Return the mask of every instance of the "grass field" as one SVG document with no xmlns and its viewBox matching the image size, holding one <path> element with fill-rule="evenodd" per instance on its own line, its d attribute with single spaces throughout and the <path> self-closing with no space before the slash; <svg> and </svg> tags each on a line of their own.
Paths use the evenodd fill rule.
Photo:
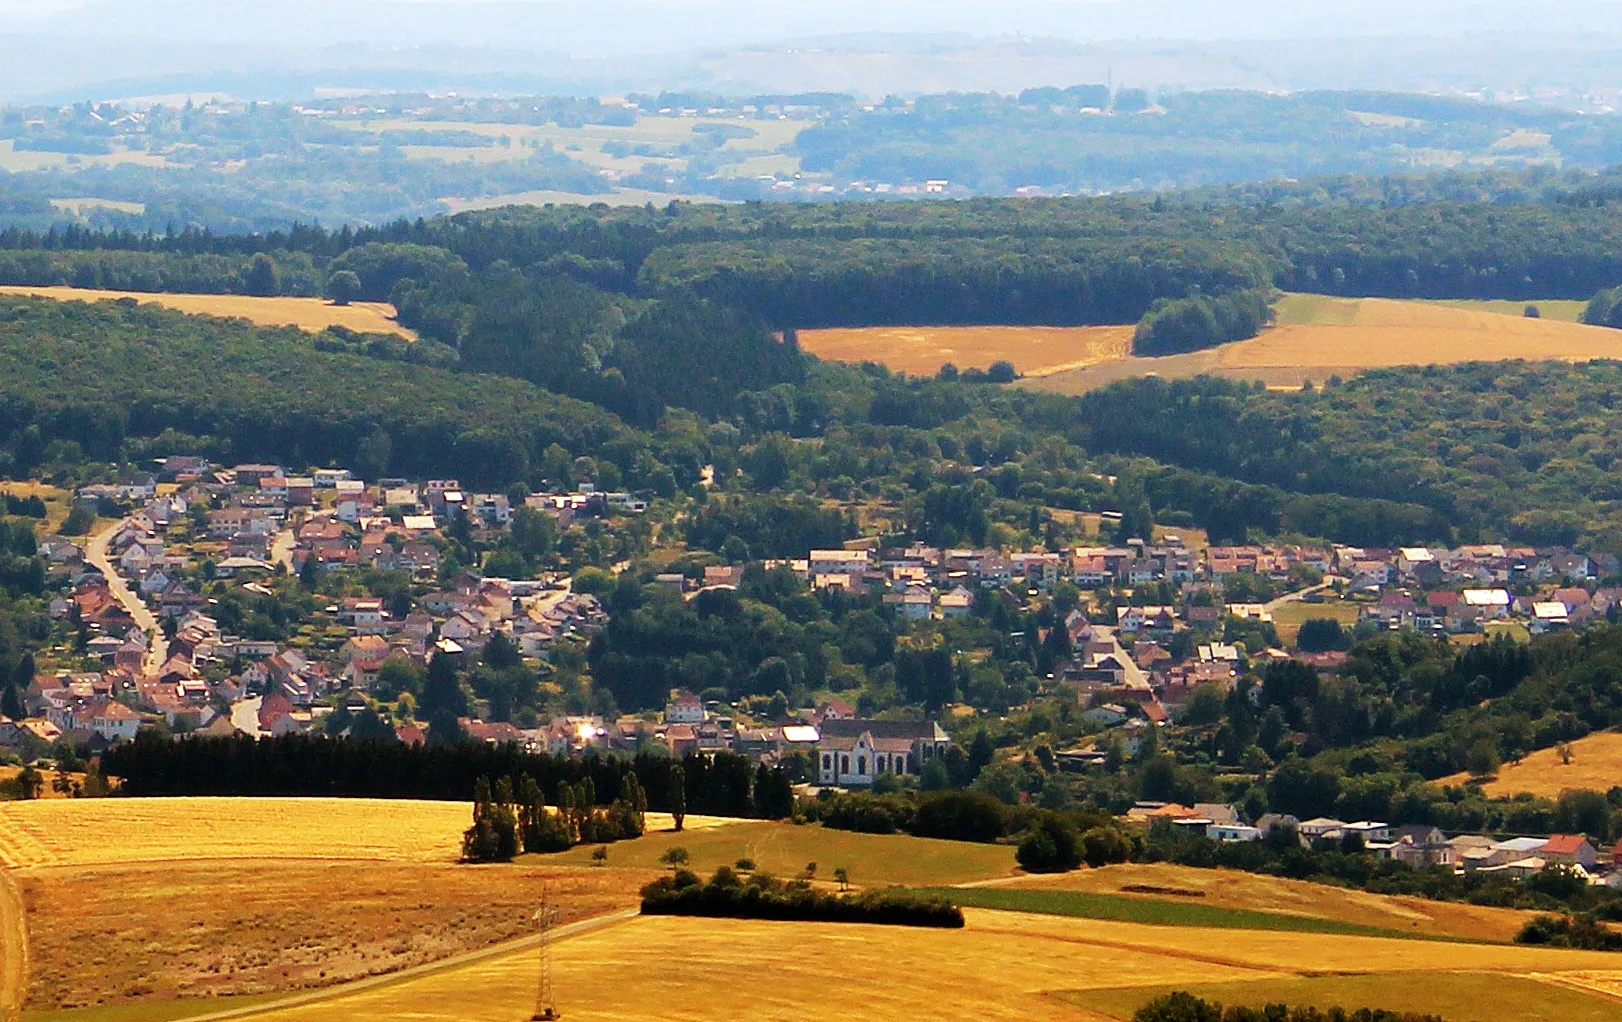
<svg viewBox="0 0 1622 1022">
<path fill-rule="evenodd" d="M 638 840 L 609 845 L 609 867 L 660 868 L 659 858 L 670 847 L 686 848 L 692 869 L 703 874 L 744 857 L 753 859 L 758 870 L 782 877 L 797 875 L 812 861 L 818 864 L 818 877 L 831 878 L 835 869 L 842 866 L 849 871 L 851 883 L 864 886 L 894 884 L 943 886 L 1010 875 L 1015 867 L 1013 847 L 1004 845 L 989 845 L 891 835 L 872 835 L 789 823 L 743 822 L 733 826 L 680 833 L 665 831 L 650 832 Z M 522 857 L 521 862 L 588 865 L 592 848 L 583 846 L 555 855 Z"/>
<path fill-rule="evenodd" d="M 994 361 L 1009 360 L 1026 377 L 1041 377 L 1119 360 L 1129 354 L 1133 326 L 1057 327 L 882 327 L 799 331 L 800 347 L 824 359 L 845 362 L 872 361 L 911 375 L 933 376 L 945 362 L 964 368 L 988 368 Z"/>
<path fill-rule="evenodd" d="M 1262 912 L 1349 923 L 1377 929 L 1407 933 L 1427 933 L 1459 939 L 1486 941 L 1510 941 L 1533 913 L 1408 897 L 1378 895 L 1351 889 L 1229 870 L 1195 868 L 1166 863 L 1131 863 L 1053 876 L 1022 878 L 1012 883 L 985 885 L 989 889 L 1107 893 L 1134 900 L 1164 900 L 1194 902 L 1204 906 Z M 1121 891 L 1129 884 L 1198 892 L 1198 898 L 1139 894 Z"/>
<path fill-rule="evenodd" d="M 1068 890 L 1040 889 L 1025 885 L 999 887 L 926 889 L 961 906 L 1094 919 L 1144 923 L 1161 926 L 1187 926 L 1230 929 L 1248 929 L 1395 937 L 1411 936 L 1401 931 L 1316 916 L 1289 915 L 1205 903 L 1203 899 L 1158 898 Z M 1413 936 L 1431 936 L 1419 930 Z"/>
<path fill-rule="evenodd" d="M 598 194 L 587 194 L 547 190 L 532 191 L 477 198 L 447 198 L 442 200 L 452 214 L 473 210 L 490 209 L 513 205 L 588 205 L 603 203 L 612 206 L 641 206 L 650 202 L 662 207 L 674 201 L 715 203 L 721 201 L 710 197 L 623 188 L 617 188 L 610 192 Z"/>
<path fill-rule="evenodd" d="M 415 340 L 415 333 L 399 325 L 394 319 L 394 308 L 386 303 L 356 302 L 344 307 L 335 306 L 320 298 L 155 293 L 73 288 L 63 286 L 43 287 L 0 285 L 0 294 L 41 296 L 62 300 L 100 301 L 131 297 L 142 303 L 154 303 L 186 313 L 242 318 L 261 326 L 293 326 L 309 332 L 317 332 L 329 326 L 343 326 L 360 332 L 389 333 Z"/>
<path fill-rule="evenodd" d="M 1146 999 L 1179 989 L 1226 1004 L 1260 1007 L 1268 1003 L 1314 1005 L 1323 1009 L 1373 1007 L 1421 1013 L 1443 1013 L 1447 1022 L 1607 1022 L 1622 1013 L 1622 1002 L 1593 996 L 1552 983 L 1511 975 L 1463 972 L 1435 974 L 1305 977 L 1237 983 L 1179 984 L 1148 990 L 1140 987 L 1060 992 L 1060 998 L 1110 1018 L 1127 1020 Z"/>
<path fill-rule="evenodd" d="M 1517 762 L 1502 764 L 1493 779 L 1482 785 L 1488 797 L 1508 797 L 1523 793 L 1539 797 L 1555 798 L 1564 790 L 1586 789 L 1604 792 L 1622 781 L 1622 732 L 1600 732 L 1570 743 L 1571 762 L 1563 763 L 1558 746 L 1536 751 Z M 1438 784 L 1462 784 L 1469 778 L 1465 773 L 1439 779 Z"/>
<path fill-rule="evenodd" d="M 1327 618 L 1338 620 L 1346 629 L 1356 624 L 1361 611 L 1357 604 L 1335 601 L 1312 603 L 1297 601 L 1281 604 L 1271 611 L 1273 621 L 1282 641 L 1288 644 L 1294 644 L 1301 625 L 1307 620 Z"/>
<path fill-rule="evenodd" d="M 135 864 L 19 870 L 16 878 L 28 910 L 32 964 L 27 1007 L 39 1011 L 148 1000 L 252 995 L 324 986 L 419 965 L 533 933 L 531 916 L 544 891 L 564 923 L 635 906 L 639 887 L 655 874 L 625 870 L 486 867 L 417 863 L 369 863 L 236 859 L 178 868 Z"/>
<path fill-rule="evenodd" d="M 22 498 L 37 496 L 46 504 L 47 516 L 43 526 L 44 531 L 54 534 L 65 520 L 71 509 L 73 492 L 38 481 L 7 481 L 0 484 L 0 493 Z"/>
<path fill-rule="evenodd" d="M 1541 300 L 1529 302 L 1508 300 L 1481 300 L 1459 299 L 1455 300 L 1430 300 L 1426 303 L 1464 309 L 1483 311 L 1519 317 L 1524 316 L 1524 310 L 1529 304 L 1537 308 L 1541 319 L 1574 323 L 1578 323 L 1588 304 L 1586 300 Z"/>
<path fill-rule="evenodd" d="M 1327 973 L 1367 974 L 1373 987 L 1431 989 L 1449 1022 L 1467 1022 L 1467 1008 L 1497 989 L 1503 1011 L 1557 1004 L 1576 1022 L 1613 1016 L 1618 1003 L 1581 990 L 1511 977 L 1606 970 L 1615 965 L 1614 955 L 1507 946 L 1448 944 L 1371 937 L 1159 926 L 969 909 L 963 931 L 644 916 L 558 944 L 552 953 L 558 1004 L 565 1018 L 591 1020 L 798 1020 L 823 1013 L 858 1014 L 873 1020 L 912 1019 L 944 1009 L 978 1018 L 1067 1022 L 1106 1018 L 1105 1005 L 1141 1002 L 1164 988 L 1242 989 L 1241 984 L 1284 984 Z M 534 956 L 528 953 L 488 959 L 470 966 L 265 1014 L 265 1022 L 380 1022 L 408 1017 L 423 1022 L 498 1022 L 526 1016 L 534 992 Z M 1084 1011 L 1090 989 L 1098 1005 Z"/>
<path fill-rule="evenodd" d="M 1334 374 L 1346 378 L 1368 368 L 1514 359 L 1578 361 L 1622 357 L 1622 332 L 1562 320 L 1572 313 L 1569 304 L 1549 303 L 1551 313 L 1537 320 L 1506 314 L 1502 303 L 1445 303 L 1375 299 L 1345 299 L 1314 295 L 1288 295 L 1277 305 L 1278 324 L 1255 338 L 1187 354 L 1150 358 L 1126 357 L 1029 381 L 1024 385 L 1053 392 L 1078 394 L 1122 379 L 1148 375 L 1179 379 L 1204 374 L 1259 381 L 1275 387 L 1296 387 L 1309 380 L 1319 384 Z"/>
</svg>

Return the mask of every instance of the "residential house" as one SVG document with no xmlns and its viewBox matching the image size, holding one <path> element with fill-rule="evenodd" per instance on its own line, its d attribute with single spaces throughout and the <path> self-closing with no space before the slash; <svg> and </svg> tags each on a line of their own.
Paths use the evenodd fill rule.
<svg viewBox="0 0 1622 1022">
<path fill-rule="evenodd" d="M 1556 834 L 1550 837 L 1537 851 L 1537 855 L 1542 858 L 1549 864 L 1574 865 L 1582 867 L 1586 870 L 1593 870 L 1598 862 L 1598 852 L 1585 835 Z"/>
</svg>

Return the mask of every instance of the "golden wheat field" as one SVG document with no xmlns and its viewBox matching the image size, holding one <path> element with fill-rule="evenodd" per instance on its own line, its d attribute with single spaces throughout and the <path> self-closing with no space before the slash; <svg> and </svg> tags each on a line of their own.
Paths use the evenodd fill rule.
<svg viewBox="0 0 1622 1022">
<path fill-rule="evenodd" d="M 308 332 L 318 332 L 330 326 L 340 326 L 362 332 L 394 334 L 414 340 L 417 335 L 395 321 L 393 306 L 387 303 L 355 302 L 341 308 L 317 297 L 262 297 L 238 295 L 179 294 L 90 289 L 56 286 L 43 287 L 0 285 L 0 294 L 45 297 L 63 301 L 81 300 L 90 302 L 132 298 L 142 303 L 152 303 L 186 313 L 241 318 L 262 326 L 293 326 Z"/>
<path fill-rule="evenodd" d="M 1271 386 L 1296 387 L 1309 380 L 1319 384 L 1331 376 L 1349 377 L 1366 369 L 1411 365 L 1518 359 L 1576 361 L 1622 357 L 1622 332 L 1549 318 L 1529 319 L 1494 308 L 1384 299 L 1343 299 L 1312 295 L 1289 295 L 1277 306 L 1278 322 L 1258 337 L 1192 353 L 1154 358 L 1127 357 L 1028 381 L 1028 387 L 1060 393 L 1081 393 L 1127 378 L 1150 375 L 1177 379 L 1204 374 L 1261 381 Z"/>
<path fill-rule="evenodd" d="M 1020 889 L 1080 891 L 1184 902 L 1197 905 L 1294 915 L 1433 936 L 1442 935 L 1470 940 L 1509 942 L 1534 913 L 1411 897 L 1379 895 L 1357 890 L 1230 870 L 1193 868 L 1166 863 L 1131 863 L 1050 876 L 1020 877 L 1013 881 Z M 1124 889 L 1133 886 L 1188 892 L 1180 895 L 1146 894 Z M 1000 880 L 986 886 L 1002 886 Z"/>
<path fill-rule="evenodd" d="M 1377 974 L 1411 986 L 1464 972 L 1476 974 L 1475 991 L 1501 976 L 1557 976 L 1565 972 L 1615 974 L 1613 956 L 1603 953 L 1308 934 L 1164 927 L 969 909 L 964 930 L 658 917 L 640 917 L 556 944 L 552 956 L 558 1005 L 565 1018 L 617 1022 L 663 1019 L 797 1020 L 826 1013 L 859 1013 L 870 1020 L 909 1019 L 948 1012 L 986 1019 L 1083 1020 L 1109 1016 L 1087 1010 L 1086 991 L 1156 990 L 1171 985 L 1273 983 L 1326 973 Z M 524 1017 L 534 990 L 534 952 L 524 952 L 330 999 L 265 1013 L 266 1022 L 380 1022 L 402 1018 L 491 1022 Z M 1526 983 L 1527 990 L 1565 995 L 1576 1004 L 1612 1006 L 1599 995 L 1537 981 Z M 1463 1022 L 1468 1016 L 1447 1013 L 1449 983 L 1438 983 L 1432 1009 Z M 1515 1014 L 1513 994 L 1492 1022 L 1538 1017 Z"/>
<path fill-rule="evenodd" d="M 111 863 L 222 858 L 368 859 L 427 862 L 452 862 L 459 856 L 461 835 L 471 821 L 471 803 L 378 799 L 221 797 L 215 798 L 118 798 L 0 803 L 0 861 L 12 866 L 106 865 Z M 724 818 L 687 816 L 686 829 L 699 832 L 735 822 Z M 650 832 L 671 827 L 669 814 L 647 813 Z"/>
<path fill-rule="evenodd" d="M 1503 764 L 1494 776 L 1482 786 L 1488 797 L 1508 797 L 1522 793 L 1554 799 L 1564 790 L 1583 789 L 1605 792 L 1622 782 L 1622 733 L 1602 732 L 1569 743 L 1571 762 L 1564 763 L 1558 746 L 1533 752 L 1517 762 Z M 1462 784 L 1470 778 L 1463 773 L 1440 779 L 1437 784 Z"/>
<path fill-rule="evenodd" d="M 933 377 L 946 362 L 961 368 L 985 369 L 998 360 L 1009 360 L 1025 377 L 1039 377 L 1117 360 L 1129 355 L 1133 326 L 1046 327 L 984 326 L 945 326 L 941 327 L 887 327 L 804 330 L 798 333 L 801 348 L 825 360 L 855 363 L 870 361 L 909 375 Z"/>
</svg>

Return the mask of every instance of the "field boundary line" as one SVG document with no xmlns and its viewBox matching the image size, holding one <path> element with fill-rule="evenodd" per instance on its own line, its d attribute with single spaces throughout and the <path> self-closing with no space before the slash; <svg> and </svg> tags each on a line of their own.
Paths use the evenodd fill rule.
<svg viewBox="0 0 1622 1022">
<path fill-rule="evenodd" d="M 0 1013 L 7 1022 L 15 1022 L 20 1018 L 26 998 L 28 983 L 28 950 L 26 908 L 20 891 L 8 870 L 0 868 Z"/>
<path fill-rule="evenodd" d="M 253 1005 L 178 1018 L 170 1022 L 216 1022 L 259 1015 L 312 1003 L 340 998 L 380 987 L 408 981 L 438 972 L 457 968 L 491 958 L 519 952 L 546 943 L 554 943 L 610 927 L 640 917 L 639 909 L 627 909 L 568 924 L 547 935 L 535 935 L 516 939 L 394 972 L 364 978 L 347 983 L 291 995 L 285 998 Z"/>
</svg>

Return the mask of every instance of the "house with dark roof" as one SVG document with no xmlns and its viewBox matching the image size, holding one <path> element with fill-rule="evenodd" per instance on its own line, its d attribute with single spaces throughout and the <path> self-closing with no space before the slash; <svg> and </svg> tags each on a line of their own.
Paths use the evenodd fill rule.
<svg viewBox="0 0 1622 1022">
<path fill-rule="evenodd" d="M 944 754 L 952 740 L 935 721 L 895 721 L 825 718 L 822 723 L 817 749 L 819 784 L 838 786 L 868 786 L 881 774 L 918 775 L 929 760 Z"/>
</svg>

